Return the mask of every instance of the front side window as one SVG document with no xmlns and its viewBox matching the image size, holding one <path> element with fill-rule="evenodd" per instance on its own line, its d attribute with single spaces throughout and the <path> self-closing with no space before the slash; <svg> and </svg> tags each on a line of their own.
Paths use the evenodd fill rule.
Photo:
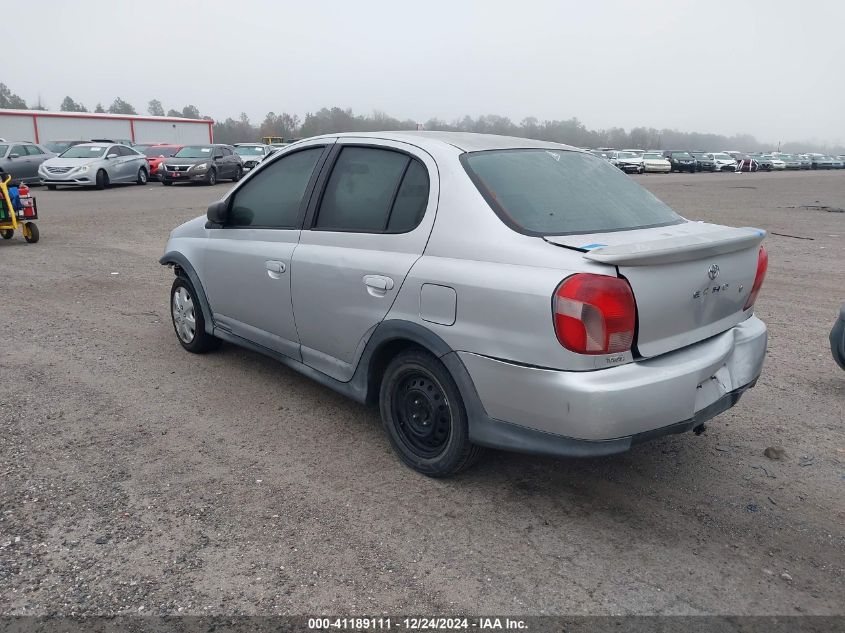
<svg viewBox="0 0 845 633">
<path fill-rule="evenodd" d="M 342 150 L 334 166 L 324 192 L 314 228 L 325 230 L 378 233 L 389 232 L 405 232 L 414 228 L 421 220 L 428 198 L 428 175 L 424 166 L 407 155 L 399 152 L 378 148 L 349 146 Z"/>
<path fill-rule="evenodd" d="M 323 147 L 314 147 L 288 155 L 274 162 L 258 172 L 234 194 L 230 216 L 230 224 L 241 227 L 251 226 L 273 228 L 297 228 L 299 224 L 301 203 L 314 169 L 323 151 Z"/>
<path fill-rule="evenodd" d="M 586 153 L 562 150 L 521 149 L 472 152 L 462 155 L 461 160 L 477 188 L 500 218 L 514 230 L 533 235 L 558 235 L 628 230 L 681 223 L 683 219 L 662 202 L 615 167 Z"/>
<path fill-rule="evenodd" d="M 11 148 L 10 154 L 15 154 L 19 157 L 24 157 L 28 155 L 28 153 L 25 146 L 21 145 L 16 145 Z"/>
</svg>

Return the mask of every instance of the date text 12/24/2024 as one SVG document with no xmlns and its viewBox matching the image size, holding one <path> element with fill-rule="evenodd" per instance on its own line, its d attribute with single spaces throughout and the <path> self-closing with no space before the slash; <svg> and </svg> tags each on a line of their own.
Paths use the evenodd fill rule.
<svg viewBox="0 0 845 633">
<path fill-rule="evenodd" d="M 527 630 L 527 625 L 524 620 L 510 618 L 488 617 L 467 618 L 463 617 L 402 617 L 398 618 L 384 617 L 322 617 L 308 619 L 308 629 L 314 631 L 346 630 L 351 631 L 386 630 L 398 629 L 435 631 L 440 630 Z"/>
</svg>

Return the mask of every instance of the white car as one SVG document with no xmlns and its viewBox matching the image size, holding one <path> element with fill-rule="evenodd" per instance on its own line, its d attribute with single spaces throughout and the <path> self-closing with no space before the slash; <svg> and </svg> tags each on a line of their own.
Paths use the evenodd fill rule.
<svg viewBox="0 0 845 633">
<path fill-rule="evenodd" d="M 734 172 L 736 169 L 737 162 L 735 158 L 726 153 L 718 152 L 720 153 L 709 153 L 704 155 L 711 159 L 715 163 L 714 171 L 727 171 Z"/>
<path fill-rule="evenodd" d="M 785 161 L 777 157 L 770 155 L 764 155 L 763 158 L 768 159 L 771 163 L 773 170 L 784 170 L 788 167 Z"/>
<path fill-rule="evenodd" d="M 104 189 L 115 183 L 136 183 L 142 186 L 148 182 L 149 166 L 145 155 L 123 144 L 101 143 L 85 143 L 71 146 L 61 154 L 42 163 L 38 170 L 42 183 L 52 190 L 59 186 L 94 186 L 98 189 Z"/>
<path fill-rule="evenodd" d="M 661 152 L 644 152 L 642 159 L 642 165 L 643 169 L 642 173 L 667 173 L 671 172 L 671 164 L 669 160 L 665 158 Z"/>
</svg>

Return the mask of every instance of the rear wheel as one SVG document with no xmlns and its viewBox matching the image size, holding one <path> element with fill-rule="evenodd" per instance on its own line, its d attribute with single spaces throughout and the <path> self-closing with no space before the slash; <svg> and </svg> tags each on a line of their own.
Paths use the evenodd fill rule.
<svg viewBox="0 0 845 633">
<path fill-rule="evenodd" d="M 216 349 L 221 343 L 220 339 L 206 333 L 203 314 L 194 289 L 190 282 L 184 277 L 177 277 L 172 284 L 171 293 L 171 316 L 175 332 L 179 341 L 183 348 L 190 352 L 200 354 Z"/>
<path fill-rule="evenodd" d="M 174 182 L 163 179 L 161 181 L 164 186 L 172 186 L 173 183 Z"/>
<path fill-rule="evenodd" d="M 409 467 L 427 476 L 442 477 L 453 475 L 470 466 L 481 456 L 483 449 L 469 441 L 467 414 L 457 385 L 442 362 L 427 352 L 416 350 L 409 350 L 398 355 L 390 362 L 384 374 L 380 391 L 380 410 L 383 424 L 393 447 L 401 460 Z"/>
<path fill-rule="evenodd" d="M 99 190 L 103 190 L 109 187 L 109 179 L 108 174 L 102 169 L 97 172 L 95 182 L 96 188 Z"/>
<path fill-rule="evenodd" d="M 12 229 L 2 229 L 4 230 L 0 230 L 0 237 L 2 237 L 2 239 L 7 240 L 12 239 L 14 235 L 14 230 Z"/>
<path fill-rule="evenodd" d="M 55 191 L 57 187 L 57 186 L 53 184 L 50 184 L 46 185 L 48 190 L 53 191 Z"/>
<path fill-rule="evenodd" d="M 139 185 L 145 185 L 148 181 L 148 177 L 147 172 L 144 168 L 140 168 L 137 177 L 136 183 Z"/>
<path fill-rule="evenodd" d="M 40 237 L 38 228 L 36 224 L 32 222 L 26 222 L 24 225 L 24 230 L 23 232 L 25 240 L 29 243 L 37 243 Z"/>
</svg>

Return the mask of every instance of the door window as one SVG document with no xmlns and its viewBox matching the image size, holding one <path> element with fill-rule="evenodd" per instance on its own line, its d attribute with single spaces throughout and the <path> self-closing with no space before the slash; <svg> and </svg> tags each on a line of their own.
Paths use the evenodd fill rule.
<svg viewBox="0 0 845 633">
<path fill-rule="evenodd" d="M 11 148 L 10 154 L 16 154 L 20 157 L 24 157 L 28 155 L 25 145 L 16 145 Z"/>
<path fill-rule="evenodd" d="M 214 159 L 218 159 L 223 157 L 223 153 L 221 148 L 215 148 L 213 153 L 213 157 Z"/>
<path fill-rule="evenodd" d="M 314 227 L 322 230 L 377 233 L 410 231 L 420 222 L 428 197 L 428 177 L 425 168 L 417 161 L 402 153 L 383 149 L 359 147 L 345 147 L 339 155 L 325 189 Z"/>
<path fill-rule="evenodd" d="M 29 145 L 27 146 L 28 154 L 31 155 L 43 155 L 44 153 L 40 148 L 34 145 Z"/>
<path fill-rule="evenodd" d="M 298 228 L 300 220 L 300 211 L 302 200 L 315 167 L 323 151 L 323 147 L 314 147 L 288 155 L 274 162 L 258 172 L 234 194 L 230 216 L 232 225 L 242 227 L 247 226 L 269 228 Z"/>
</svg>

